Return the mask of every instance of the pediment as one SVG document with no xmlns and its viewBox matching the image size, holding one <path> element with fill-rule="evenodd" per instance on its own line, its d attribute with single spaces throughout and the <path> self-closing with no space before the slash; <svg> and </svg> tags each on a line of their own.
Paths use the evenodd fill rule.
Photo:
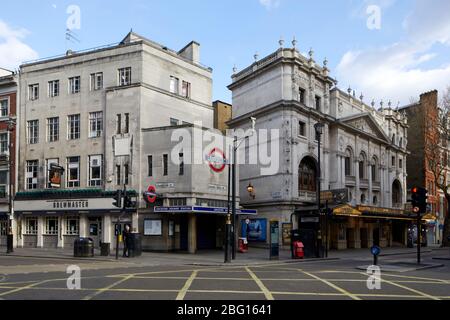
<svg viewBox="0 0 450 320">
<path fill-rule="evenodd" d="M 338 120 L 338 122 L 342 123 L 355 129 L 373 137 L 383 140 L 389 143 L 389 138 L 379 124 L 378 124 L 371 114 L 366 113 L 362 114 L 345 118 Z"/>
</svg>

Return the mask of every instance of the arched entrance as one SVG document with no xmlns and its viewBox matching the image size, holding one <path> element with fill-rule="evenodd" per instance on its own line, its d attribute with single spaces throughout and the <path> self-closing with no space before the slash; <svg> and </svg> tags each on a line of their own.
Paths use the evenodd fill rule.
<svg viewBox="0 0 450 320">
<path fill-rule="evenodd" d="M 316 162 L 313 158 L 308 156 L 304 158 L 301 162 L 299 166 L 299 179 L 298 186 L 300 191 L 316 192 L 317 188 L 317 171 Z"/>
<path fill-rule="evenodd" d="M 392 188 L 392 206 L 395 208 L 400 208 L 403 206 L 402 199 L 402 190 L 401 183 L 397 180 L 396 179 L 393 183 Z"/>
</svg>

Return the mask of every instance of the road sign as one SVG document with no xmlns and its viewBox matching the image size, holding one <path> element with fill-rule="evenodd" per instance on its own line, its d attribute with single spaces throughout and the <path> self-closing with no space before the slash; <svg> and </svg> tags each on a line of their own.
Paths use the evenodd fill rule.
<svg viewBox="0 0 450 320">
<path fill-rule="evenodd" d="M 376 256 L 380 256 L 379 255 L 381 252 L 381 250 L 379 246 L 373 246 L 371 249 L 371 251 L 372 255 Z"/>
<path fill-rule="evenodd" d="M 348 189 L 344 188 L 346 189 L 342 189 L 330 190 L 321 192 L 321 202 L 326 202 L 327 200 L 329 204 L 345 204 L 349 202 L 349 193 Z"/>
<path fill-rule="evenodd" d="M 152 185 L 150 186 L 149 186 L 147 191 L 145 192 L 144 193 L 144 198 L 148 203 L 153 204 L 155 203 L 157 199 L 156 188 L 156 187 Z"/>
<path fill-rule="evenodd" d="M 218 173 L 222 173 L 226 167 L 227 161 L 223 151 L 218 148 L 214 148 L 206 157 L 206 161 L 209 163 L 209 167 L 215 172 Z"/>
</svg>

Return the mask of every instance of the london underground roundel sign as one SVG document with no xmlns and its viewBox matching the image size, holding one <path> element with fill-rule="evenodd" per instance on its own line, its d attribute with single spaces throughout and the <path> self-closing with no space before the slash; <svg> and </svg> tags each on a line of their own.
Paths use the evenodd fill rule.
<svg viewBox="0 0 450 320">
<path fill-rule="evenodd" d="M 226 158 L 222 150 L 218 149 L 219 148 L 215 148 L 207 155 L 206 159 L 209 164 L 209 166 L 214 172 L 218 173 L 222 173 L 224 170 L 226 166 Z"/>
<path fill-rule="evenodd" d="M 144 197 L 147 202 L 151 204 L 155 203 L 157 199 L 156 188 L 156 187 L 152 185 L 153 186 L 149 186 L 147 191 L 144 193 Z"/>
</svg>

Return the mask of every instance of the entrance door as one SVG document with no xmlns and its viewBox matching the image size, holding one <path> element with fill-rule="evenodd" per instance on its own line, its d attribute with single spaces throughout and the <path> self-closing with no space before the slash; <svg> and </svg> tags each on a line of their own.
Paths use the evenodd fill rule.
<svg viewBox="0 0 450 320">
<path fill-rule="evenodd" d="M 300 241 L 304 244 L 304 249 L 305 257 L 307 258 L 311 258 L 316 257 L 316 231 L 312 229 L 300 229 L 299 232 Z"/>
<path fill-rule="evenodd" d="M 95 220 L 89 220 L 89 230 L 88 237 L 92 239 L 94 242 L 94 247 L 96 248 L 100 248 L 100 243 L 102 239 L 102 224 L 101 219 L 97 219 Z"/>
<path fill-rule="evenodd" d="M 212 215 L 207 215 L 203 216 L 197 216 L 197 246 L 198 250 L 209 250 L 216 249 L 216 216 Z"/>
<path fill-rule="evenodd" d="M 380 230 L 381 229 L 377 228 L 373 230 L 373 245 L 378 246 L 380 245 Z"/>
<path fill-rule="evenodd" d="M 361 235 L 361 248 L 369 248 L 368 239 L 368 229 L 366 228 L 362 228 L 360 229 Z"/>
<path fill-rule="evenodd" d="M 180 250 L 183 251 L 188 251 L 188 217 L 186 216 L 182 216 L 180 220 Z"/>
</svg>

